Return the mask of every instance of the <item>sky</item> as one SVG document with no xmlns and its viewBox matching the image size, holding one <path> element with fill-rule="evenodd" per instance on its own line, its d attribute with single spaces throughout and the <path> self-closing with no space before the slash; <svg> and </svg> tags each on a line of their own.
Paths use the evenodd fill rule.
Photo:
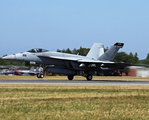
<svg viewBox="0 0 149 120">
<path fill-rule="evenodd" d="M 33 48 L 41 48 L 54 51 L 70 48 L 69 49 L 73 50 L 74 48 L 79 49 L 80 47 L 87 48 L 91 48 L 94 43 L 102 43 L 105 48 L 111 46 L 117 42 L 124 42 L 124 47 L 118 51 L 121 52 L 126 52 L 128 55 L 131 51 L 133 54 L 137 53 L 140 60 L 146 58 L 149 51 L 149 0 L 0 0 L 0 57 L 7 55 L 27 51 Z"/>
</svg>

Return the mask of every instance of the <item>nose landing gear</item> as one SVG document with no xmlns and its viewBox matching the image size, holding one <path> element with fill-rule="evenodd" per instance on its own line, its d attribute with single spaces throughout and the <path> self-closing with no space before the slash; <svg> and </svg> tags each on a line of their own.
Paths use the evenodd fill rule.
<svg viewBox="0 0 149 120">
<path fill-rule="evenodd" d="M 44 78 L 44 74 L 37 74 L 37 78 Z"/>
<path fill-rule="evenodd" d="M 44 78 L 44 69 L 41 67 L 39 67 L 38 70 L 39 74 L 37 74 L 37 78 Z"/>
</svg>

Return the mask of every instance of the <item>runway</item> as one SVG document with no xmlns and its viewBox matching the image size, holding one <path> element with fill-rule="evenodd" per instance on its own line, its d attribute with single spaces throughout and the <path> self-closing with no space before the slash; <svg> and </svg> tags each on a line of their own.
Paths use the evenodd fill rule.
<svg viewBox="0 0 149 120">
<path fill-rule="evenodd" d="M 149 81 L 117 81 L 111 80 L 113 81 L 109 80 L 94 80 L 90 81 L 84 80 L 71 80 L 73 81 L 65 80 L 7 80 L 1 79 L 0 82 L 0 84 L 29 84 L 34 85 L 32 84 L 39 85 L 106 85 L 121 86 L 149 86 Z"/>
</svg>

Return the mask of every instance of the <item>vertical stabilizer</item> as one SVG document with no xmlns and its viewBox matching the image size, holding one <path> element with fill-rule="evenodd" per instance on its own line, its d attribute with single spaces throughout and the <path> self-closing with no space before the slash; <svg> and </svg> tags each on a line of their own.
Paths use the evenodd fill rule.
<svg viewBox="0 0 149 120">
<path fill-rule="evenodd" d="M 119 49 L 123 47 L 124 43 L 116 43 L 112 46 L 110 46 L 112 47 L 103 54 L 103 55 L 98 58 L 98 60 L 105 60 L 112 61 L 117 53 Z"/>
<path fill-rule="evenodd" d="M 34 72 L 34 66 L 32 66 L 30 70 L 30 72 Z"/>
<path fill-rule="evenodd" d="M 86 57 L 91 58 L 97 60 L 104 52 L 104 48 L 103 44 L 99 43 L 94 43 L 92 47 L 88 53 Z"/>
</svg>

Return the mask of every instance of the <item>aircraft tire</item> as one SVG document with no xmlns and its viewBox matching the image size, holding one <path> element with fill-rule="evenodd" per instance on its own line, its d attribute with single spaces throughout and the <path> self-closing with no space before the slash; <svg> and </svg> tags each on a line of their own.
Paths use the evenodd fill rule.
<svg viewBox="0 0 149 120">
<path fill-rule="evenodd" d="M 37 74 L 37 78 L 43 78 L 44 76 L 44 74 Z"/>
<path fill-rule="evenodd" d="M 44 74 L 40 74 L 40 78 L 44 78 Z"/>
<path fill-rule="evenodd" d="M 37 78 L 40 78 L 40 74 L 37 74 Z"/>
<path fill-rule="evenodd" d="M 88 81 L 91 81 L 92 79 L 92 75 L 90 74 L 88 74 L 86 78 L 87 78 Z"/>
<path fill-rule="evenodd" d="M 73 77 L 75 76 L 71 75 L 68 75 L 68 80 L 73 80 Z"/>
</svg>

